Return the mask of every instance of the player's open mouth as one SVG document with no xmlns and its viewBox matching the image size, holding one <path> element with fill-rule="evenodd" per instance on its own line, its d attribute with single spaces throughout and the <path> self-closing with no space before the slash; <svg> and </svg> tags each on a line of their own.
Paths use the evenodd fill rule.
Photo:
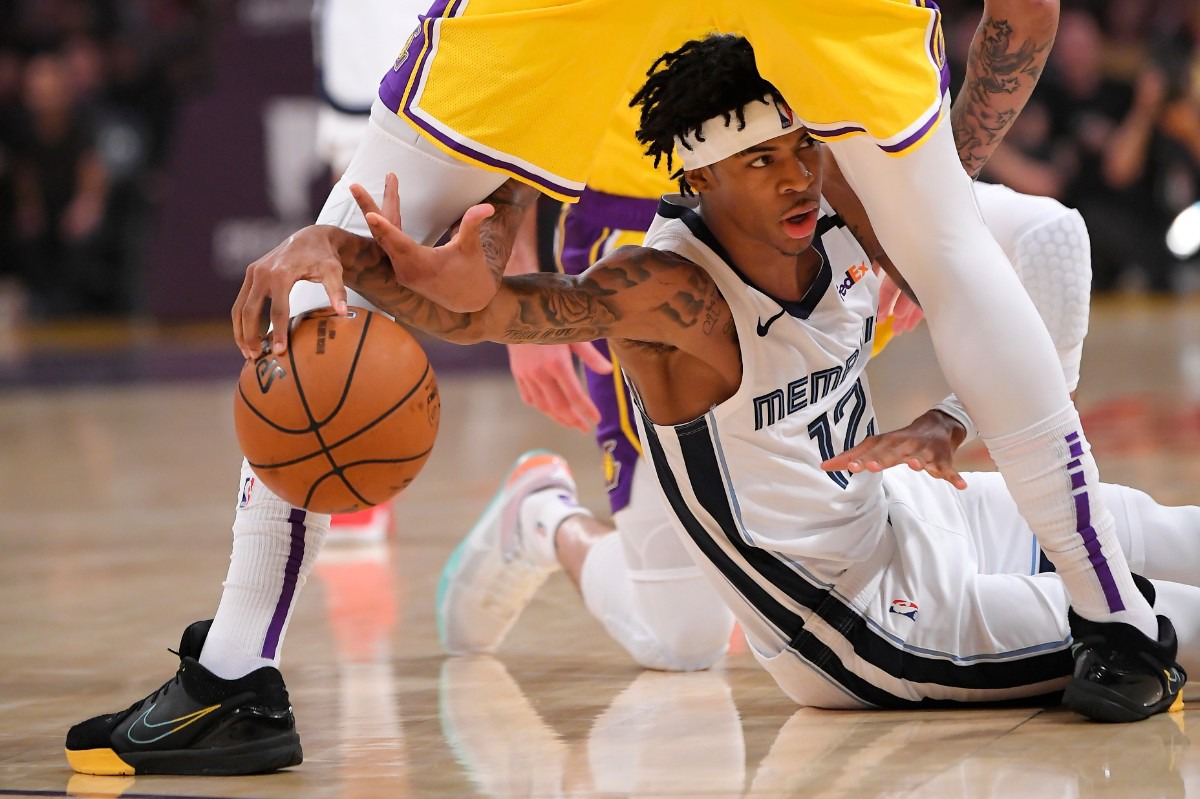
<svg viewBox="0 0 1200 799">
<path fill-rule="evenodd" d="M 781 223 L 784 229 L 785 234 L 794 239 L 802 239 L 812 235 L 815 230 L 818 215 L 816 207 L 806 211 L 792 214 L 784 218 Z"/>
</svg>

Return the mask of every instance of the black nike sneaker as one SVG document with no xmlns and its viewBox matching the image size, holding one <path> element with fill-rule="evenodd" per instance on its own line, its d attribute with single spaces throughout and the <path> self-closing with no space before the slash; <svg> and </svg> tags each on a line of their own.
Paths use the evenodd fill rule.
<svg viewBox="0 0 1200 799">
<path fill-rule="evenodd" d="M 1084 619 L 1070 609 L 1067 617 L 1073 637 L 1072 649 L 1075 665 L 1073 676 L 1064 693 L 1063 702 L 1067 707 L 1094 721 L 1119 723 L 1143 720 L 1154 714 L 1183 709 L 1182 690 L 1187 678 L 1185 672 L 1176 661 L 1178 643 L 1173 625 L 1165 616 L 1158 616 L 1158 639 L 1153 641 L 1132 625 L 1115 622 L 1102 623 Z M 1149 581 L 1135 574 L 1135 583 L 1153 606 L 1156 592 Z"/>
<path fill-rule="evenodd" d="M 74 770 L 88 775 L 239 775 L 268 772 L 300 764 L 302 752 L 286 687 L 278 670 L 267 666 L 235 680 L 222 680 L 197 662 L 212 620 L 193 623 L 183 633 L 178 654 L 181 663 L 174 678 L 124 711 L 87 720 L 72 727 L 66 737 L 66 757 Z"/>
</svg>

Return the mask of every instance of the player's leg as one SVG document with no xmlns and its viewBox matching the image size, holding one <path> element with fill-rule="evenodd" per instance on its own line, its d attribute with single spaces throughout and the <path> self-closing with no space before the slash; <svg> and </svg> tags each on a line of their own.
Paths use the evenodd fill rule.
<svg viewBox="0 0 1200 799">
<path fill-rule="evenodd" d="M 977 211 L 969 180 L 958 160 L 943 98 L 948 82 L 938 11 L 934 8 L 881 0 L 862 0 L 838 4 L 816 4 L 792 15 L 768 4 L 747 9 L 747 35 L 755 45 L 760 69 L 792 103 L 798 117 L 830 144 L 839 164 L 869 214 L 880 241 L 901 270 L 924 307 L 938 361 L 950 385 L 971 414 L 1018 503 L 1071 592 L 1074 607 L 1084 617 L 1100 623 L 1131 624 L 1152 648 L 1159 630 L 1152 610 L 1136 588 L 1113 531 L 1113 517 L 1097 495 L 1098 473 L 1043 321 Z M 879 102 L 869 93 L 877 84 L 890 87 L 885 101 Z M 888 39 L 889 47 L 863 47 L 864 38 Z M 788 57 L 803 52 L 802 67 Z"/>
<path fill-rule="evenodd" d="M 663 506 L 651 473 L 638 458 L 624 465 L 623 470 L 629 474 L 629 497 L 626 505 L 614 511 L 615 532 L 589 541 L 583 551 L 574 553 L 571 565 L 563 564 L 580 591 L 587 609 L 636 662 L 647 668 L 669 671 L 691 671 L 709 668 L 726 653 L 735 617 L 683 546 Z M 571 551 L 564 537 L 566 524 L 559 534 L 560 558 Z"/>
<path fill-rule="evenodd" d="M 1113 518 L 1096 495 L 1098 472 L 1068 394 L 1055 349 L 1042 320 L 975 207 L 970 182 L 957 161 L 948 125 L 942 125 L 920 148 L 899 158 L 889 156 L 863 136 L 831 143 L 849 180 L 862 198 L 883 243 L 922 302 L 940 364 L 950 384 L 971 413 L 1015 497 L 1071 590 L 1077 607 L 1093 619 L 1126 621 L 1142 628 L 1148 625 L 1149 610 L 1134 587 L 1113 533 Z"/>
<path fill-rule="evenodd" d="M 1116 517 L 1115 533 L 1133 571 L 1150 579 L 1139 584 L 1140 591 L 1158 593 L 1152 604 L 1156 612 L 1171 619 L 1175 626 L 1175 634 L 1164 633 L 1168 646 L 1153 654 L 1164 663 L 1164 672 L 1176 661 L 1187 670 L 1200 664 L 1200 587 L 1196 587 L 1200 553 L 1200 508 L 1190 506 L 1164 507 L 1139 490 L 1103 483 L 1099 491 Z M 1033 574 L 1051 569 L 998 473 L 968 475 L 968 490 L 949 493 L 939 485 L 929 490 L 960 503 L 980 574 Z M 1156 677 L 1151 681 L 1134 669 L 1123 677 L 1132 684 L 1140 682 L 1147 695 L 1153 696 L 1162 689 Z M 1102 666 L 1110 676 L 1129 671 L 1120 653 L 1106 653 Z M 1089 634 L 1087 623 L 1072 622 L 1074 638 L 1085 640 Z M 906 478 L 900 473 L 889 477 L 889 485 Z M 1131 720 L 1140 714 L 1136 707 L 1130 713 Z M 1172 649 L 1178 641 L 1178 653 Z"/>
<path fill-rule="evenodd" d="M 257 479 L 243 459 L 235 516 L 230 564 L 218 610 L 213 620 L 194 623 L 184 632 L 179 649 L 181 665 L 175 680 L 124 712 L 95 718 L 76 725 L 68 732 L 65 750 L 73 768 L 87 773 L 130 774 L 251 773 L 299 764 L 302 754 L 278 664 L 291 613 L 329 529 L 330 517 L 291 507 Z M 215 714 L 209 713 L 165 738 L 150 734 L 141 711 L 152 706 L 159 708 L 154 720 L 182 718 L 202 710 L 209 699 L 232 697 L 240 692 L 246 696 Z M 227 735 L 231 714 L 245 714 L 248 703 L 273 709 L 272 736 L 253 736 L 240 743 Z M 293 293 L 293 314 L 329 305 L 322 286 L 302 282 Z M 283 758 L 273 751 L 281 746 L 289 753 Z M 350 296 L 350 304 L 362 304 L 362 297 Z M 245 693 L 252 682 L 254 694 Z"/>
<path fill-rule="evenodd" d="M 883 244 L 905 274 L 924 307 L 938 359 L 949 383 L 969 410 L 1017 502 L 1070 591 L 1074 607 L 1084 619 L 1133 625 L 1151 647 L 1159 633 L 1151 608 L 1137 590 L 1115 536 L 1113 517 L 1096 491 L 1100 478 L 1044 323 L 976 211 L 968 179 L 957 162 L 948 125 L 941 127 L 916 151 L 894 159 L 861 137 L 834 143 L 840 163 L 865 204 Z M 905 196 L 903 207 L 893 200 Z"/>
<path fill-rule="evenodd" d="M 242 774 L 270 771 L 300 763 L 302 755 L 286 688 L 278 668 L 283 642 L 295 603 L 313 565 L 329 525 L 329 516 L 296 509 L 279 499 L 244 466 L 239 494 L 230 567 L 215 621 L 197 622 L 186 629 L 179 647 L 180 669 L 174 679 L 121 713 L 92 718 L 71 728 L 66 739 L 67 758 L 75 770 L 95 774 Z M 164 725 L 175 724 L 164 735 Z"/>
</svg>

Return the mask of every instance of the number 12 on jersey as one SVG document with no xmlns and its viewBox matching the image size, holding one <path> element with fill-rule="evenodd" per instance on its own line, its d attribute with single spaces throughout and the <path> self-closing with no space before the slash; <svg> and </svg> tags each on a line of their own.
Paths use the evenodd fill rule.
<svg viewBox="0 0 1200 799">
<path fill-rule="evenodd" d="M 840 429 L 845 429 L 840 437 L 843 444 L 841 451 L 849 450 L 857 444 L 859 428 L 868 407 L 866 393 L 860 377 L 850 390 L 838 400 L 832 411 L 823 413 L 810 422 L 807 429 L 810 437 L 816 442 L 822 459 L 827 460 L 840 453 L 834 451 L 834 439 Z M 851 474 L 841 471 L 831 471 L 826 474 L 836 484 L 843 489 L 848 487 Z M 865 436 L 875 435 L 875 420 L 873 416 L 866 425 Z"/>
</svg>

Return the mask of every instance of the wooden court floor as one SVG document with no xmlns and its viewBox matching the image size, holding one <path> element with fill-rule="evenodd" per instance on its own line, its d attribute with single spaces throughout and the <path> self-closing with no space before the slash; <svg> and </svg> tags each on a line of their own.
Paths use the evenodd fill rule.
<svg viewBox="0 0 1200 799">
<path fill-rule="evenodd" d="M 522 406 L 505 373 L 442 376 L 442 435 L 425 471 L 397 504 L 393 541 L 377 548 L 327 547 L 293 617 L 283 663 L 305 751 L 305 763 L 285 773 L 247 778 L 86 777 L 71 774 L 61 751 L 65 730 L 83 717 L 124 708 L 171 677 L 178 661 L 170 652 L 186 624 L 213 614 L 226 568 L 239 460 L 230 416 L 232 377 L 165 383 L 0 389 L 0 796 L 332 798 L 477 797 L 1177 797 L 1200 794 L 1200 743 L 1192 745 L 1197 710 L 1123 726 L 1091 725 L 1064 711 L 833 712 L 796 709 L 742 650 L 708 673 L 662 674 L 637 669 L 587 614 L 564 576 L 551 578 L 496 658 L 446 659 L 438 649 L 432 608 L 436 579 L 445 557 L 485 504 L 514 457 L 532 446 L 558 448 L 574 463 L 585 503 L 605 508 L 594 446 L 581 434 L 564 432 Z M 1096 304 L 1079 400 L 1105 479 L 1139 486 L 1174 504 L 1200 497 L 1200 303 Z M 920 332 L 895 343 L 871 369 L 882 426 L 902 424 L 944 393 Z M 986 468 L 977 447 L 962 460 Z"/>
</svg>

